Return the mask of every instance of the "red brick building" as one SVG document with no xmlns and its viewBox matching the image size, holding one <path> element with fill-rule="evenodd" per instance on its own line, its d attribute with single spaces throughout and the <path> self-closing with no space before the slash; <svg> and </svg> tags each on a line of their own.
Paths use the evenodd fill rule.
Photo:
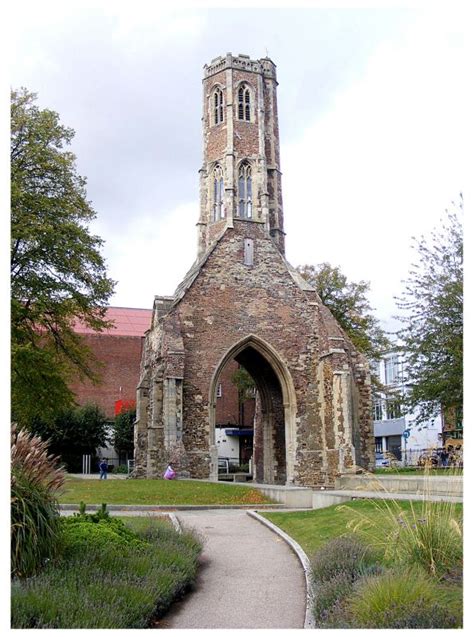
<svg viewBox="0 0 474 637">
<path fill-rule="evenodd" d="M 100 369 L 101 383 L 96 385 L 88 380 L 74 382 L 71 386 L 79 405 L 90 403 L 98 404 L 108 418 L 113 419 L 118 401 L 123 401 L 123 405 L 135 404 L 144 337 L 146 330 L 150 327 L 152 311 L 147 309 L 108 307 L 106 318 L 114 322 L 114 327 L 100 333 L 95 332 L 88 327 L 78 323 L 75 327 L 75 331 L 81 334 L 94 356 L 101 365 Z"/>
</svg>

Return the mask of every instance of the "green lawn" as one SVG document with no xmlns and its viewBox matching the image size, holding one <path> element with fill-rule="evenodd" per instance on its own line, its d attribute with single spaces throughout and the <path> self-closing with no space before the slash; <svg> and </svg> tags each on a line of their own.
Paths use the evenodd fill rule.
<svg viewBox="0 0 474 637">
<path fill-rule="evenodd" d="M 104 502 L 108 504 L 188 505 L 214 505 L 259 504 L 273 502 L 256 489 L 243 486 L 185 480 L 179 480 L 171 481 L 159 479 L 153 480 L 108 480 L 68 478 L 62 494 L 59 498 L 59 502 L 63 504 L 77 504 L 82 501 L 86 504 L 100 504 Z"/>
<path fill-rule="evenodd" d="M 283 512 L 266 512 L 261 514 L 278 526 L 298 542 L 308 555 L 312 554 L 328 541 L 349 532 L 348 524 L 351 520 L 358 519 L 361 514 L 379 523 L 379 532 L 383 534 L 384 515 L 383 513 L 384 501 L 357 500 L 349 502 L 345 506 L 336 505 L 322 509 L 307 511 Z M 411 504 L 407 501 L 398 501 L 398 506 L 405 511 L 411 511 Z M 412 502 L 415 511 L 421 511 L 423 502 Z M 461 517 L 462 511 L 462 505 L 456 505 L 456 511 Z"/>
</svg>

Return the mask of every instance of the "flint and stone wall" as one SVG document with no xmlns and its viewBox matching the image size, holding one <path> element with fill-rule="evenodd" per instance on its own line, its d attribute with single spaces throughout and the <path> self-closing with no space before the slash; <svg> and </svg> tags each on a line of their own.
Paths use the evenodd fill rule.
<svg viewBox="0 0 474 637">
<path fill-rule="evenodd" d="M 373 443 L 370 412 L 370 379 L 367 363 L 352 345 L 314 291 L 300 287 L 273 240 L 264 232 L 263 224 L 235 220 L 233 229 L 228 229 L 211 251 L 194 278 L 166 313 L 156 312 L 153 329 L 147 335 L 137 400 L 139 412 L 136 430 L 136 476 L 160 476 L 168 462 L 173 460 L 182 474 L 202 478 L 214 475 L 213 432 L 209 426 L 213 400 L 211 394 L 217 368 L 225 355 L 249 334 L 272 347 L 291 376 L 296 410 L 294 421 L 294 470 L 285 480 L 298 485 L 332 485 L 336 475 L 357 465 L 368 468 L 373 458 Z M 244 266 L 244 238 L 254 240 L 254 266 Z M 283 450 L 280 445 L 272 461 L 280 465 Z M 271 471 L 263 469 L 267 481 L 274 477 Z"/>
</svg>

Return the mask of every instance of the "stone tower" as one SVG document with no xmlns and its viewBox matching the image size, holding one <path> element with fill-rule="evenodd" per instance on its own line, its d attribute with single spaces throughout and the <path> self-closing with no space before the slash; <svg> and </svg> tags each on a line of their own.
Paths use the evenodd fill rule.
<svg viewBox="0 0 474 637">
<path fill-rule="evenodd" d="M 204 163 L 200 172 L 201 206 L 198 240 L 198 257 L 206 251 L 224 228 L 233 228 L 235 219 L 250 221 L 261 224 L 267 234 L 273 238 L 284 255 L 284 238 L 276 90 L 277 85 L 275 64 L 268 58 L 255 61 L 243 54 L 235 57 L 229 52 L 225 57 L 219 57 L 204 67 L 203 100 Z"/>
<path fill-rule="evenodd" d="M 257 400 L 253 437 L 253 476 L 256 481 L 273 484 L 332 485 L 336 474 L 374 464 L 369 368 L 313 289 L 285 259 L 276 87 L 276 67 L 270 59 L 252 60 L 247 56 L 227 54 L 204 66 L 203 93 L 204 162 L 200 172 L 201 205 L 198 226 L 198 258 L 172 297 L 155 297 L 152 324 L 145 341 L 137 399 L 137 421 L 135 427 L 135 477 L 159 477 L 170 460 L 183 476 L 218 479 L 218 453 L 215 436 L 216 395 L 219 377 L 232 359 L 247 370 L 256 384 Z"/>
</svg>

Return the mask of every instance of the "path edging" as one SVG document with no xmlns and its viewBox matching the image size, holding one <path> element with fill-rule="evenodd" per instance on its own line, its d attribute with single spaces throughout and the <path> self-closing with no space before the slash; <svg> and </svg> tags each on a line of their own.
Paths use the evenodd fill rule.
<svg viewBox="0 0 474 637">
<path fill-rule="evenodd" d="M 252 504 L 211 505 L 196 505 L 174 504 L 155 505 L 151 504 L 137 505 L 113 504 L 107 504 L 107 508 L 108 512 L 119 511 L 155 512 L 182 511 L 219 510 L 229 510 L 236 509 L 249 510 L 254 510 L 256 505 Z M 79 511 L 79 504 L 73 503 L 60 503 L 58 508 L 62 511 Z M 267 504 L 257 505 L 263 509 L 269 508 L 269 510 L 273 509 L 277 510 L 286 508 L 284 504 L 276 503 L 269 503 Z M 86 504 L 86 512 L 101 510 L 101 504 Z"/>
<path fill-rule="evenodd" d="M 247 511 L 247 515 L 252 517 L 278 535 L 287 543 L 299 559 L 302 566 L 305 578 L 306 588 L 306 605 L 304 625 L 303 629 L 313 629 L 316 627 L 312 612 L 313 602 L 313 598 L 311 576 L 311 569 L 310 562 L 308 557 L 300 545 L 296 541 L 274 524 L 255 511 Z"/>
<path fill-rule="evenodd" d="M 166 514 L 169 518 L 175 529 L 178 534 L 182 534 L 183 530 L 181 525 L 177 517 L 173 512 L 170 512 Z"/>
</svg>

